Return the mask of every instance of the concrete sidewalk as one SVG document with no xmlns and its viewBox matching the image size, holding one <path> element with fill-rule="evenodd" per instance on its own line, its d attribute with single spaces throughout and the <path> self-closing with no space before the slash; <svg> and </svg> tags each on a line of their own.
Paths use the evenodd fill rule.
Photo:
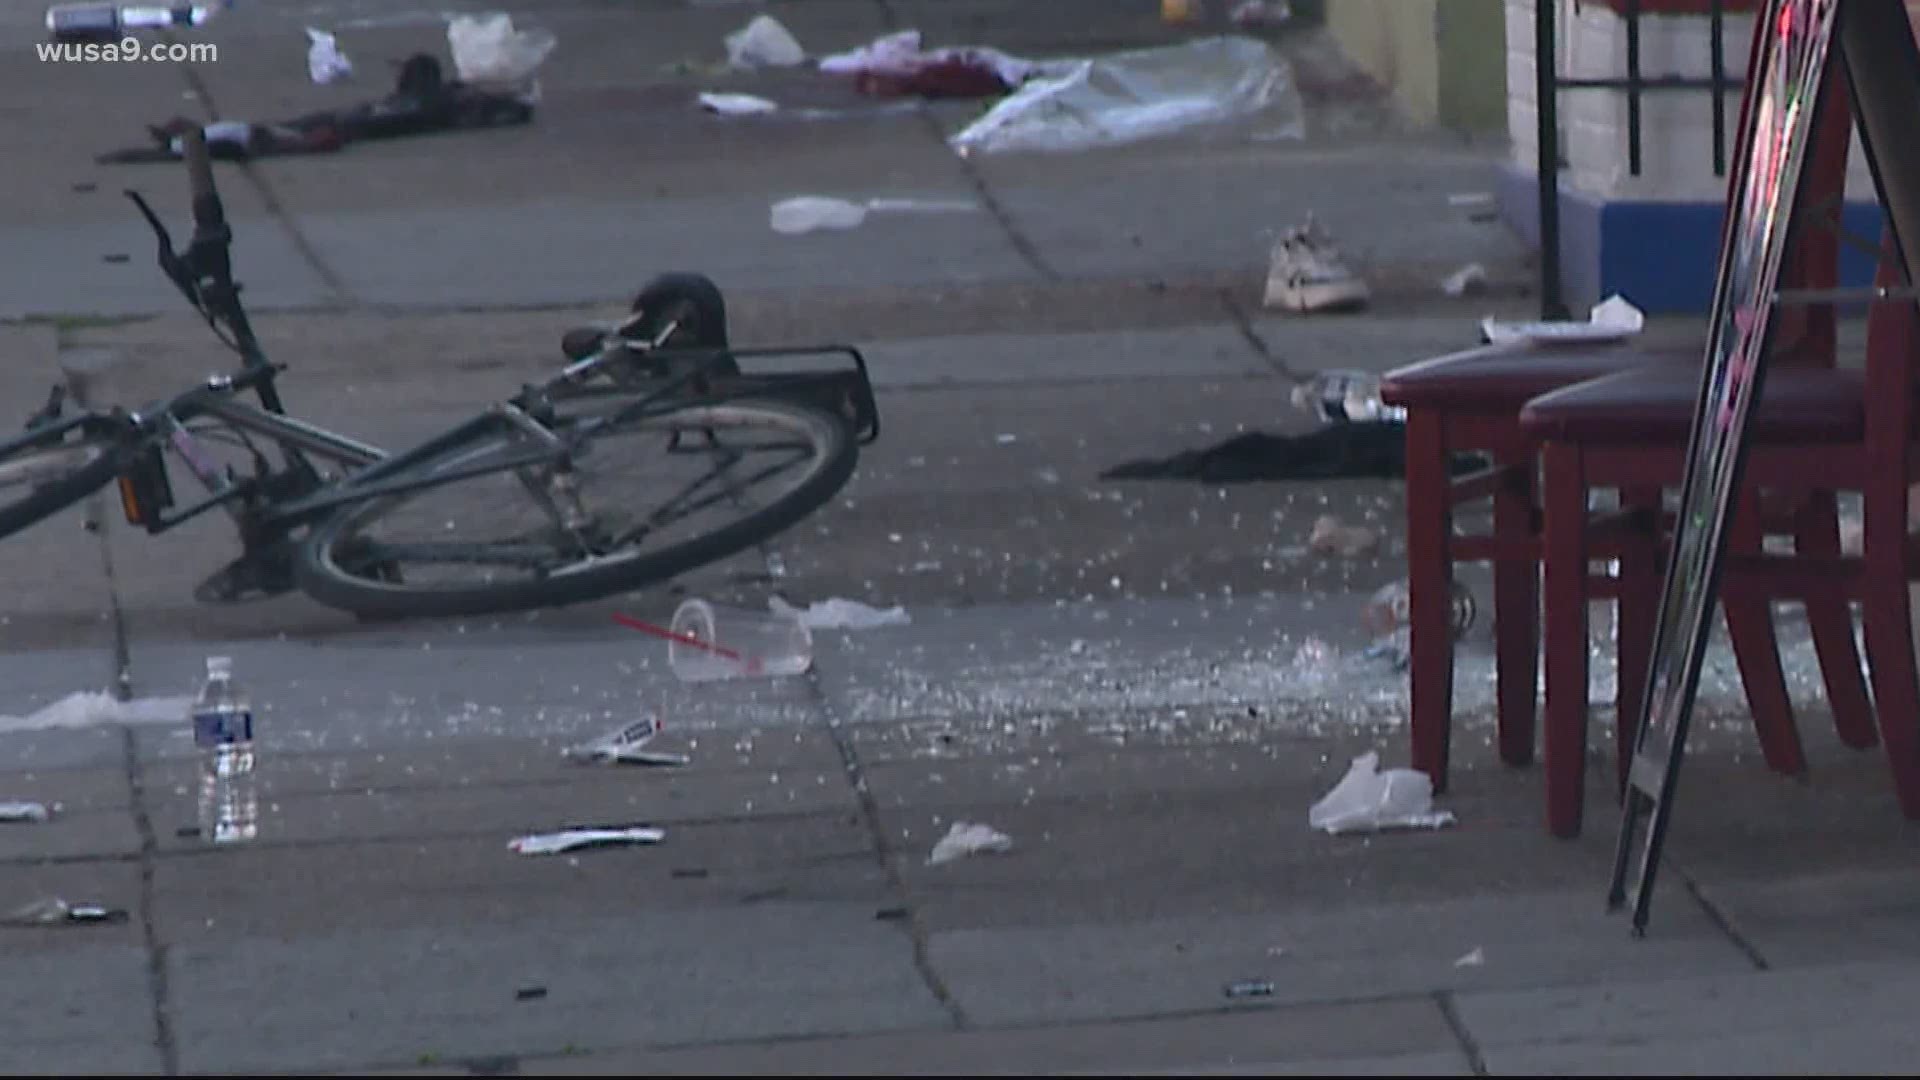
<svg viewBox="0 0 1920 1080">
<path fill-rule="evenodd" d="M 1725 650 L 1711 654 L 1677 831 L 1648 941 L 1601 910 L 1616 817 L 1604 798 L 1608 733 L 1596 723 L 1586 838 L 1569 844 L 1545 836 L 1538 773 L 1495 763 L 1488 641 L 1477 633 L 1461 656 L 1452 829 L 1371 837 L 1316 836 L 1305 811 L 1368 748 L 1404 762 L 1405 682 L 1365 660 L 1302 660 L 1311 641 L 1353 658 L 1368 642 L 1355 613 L 1370 590 L 1398 574 L 1392 486 L 1099 484 L 1097 470 L 1124 457 L 1202 443 L 1239 425 L 1285 429 L 1287 380 L 1233 323 L 1179 327 L 1178 374 L 1142 362 L 1160 331 L 872 341 L 889 429 L 840 500 L 777 541 L 784 578 L 743 557 L 658 590 L 531 616 L 369 627 L 295 597 L 227 609 L 192 606 L 187 589 L 233 550 L 218 526 L 154 540 L 110 529 L 141 696 L 190 693 L 204 655 L 229 654 L 261 700 L 262 838 L 216 850 L 193 837 L 193 764 L 182 722 L 26 729 L 25 716 L 110 677 L 97 553 L 63 516 L 0 546 L 8 586 L 0 796 L 58 803 L 52 823 L 0 827 L 0 907 L 51 895 L 127 908 L 124 926 L 0 930 L 21 973 L 6 1004 L 29 1036 L 0 1048 L 5 1071 L 842 1072 L 1483 1072 L 1899 1070 L 1912 1051 L 1910 1028 L 1896 1011 L 1916 946 L 1912 835 L 1894 809 L 1882 759 L 1835 745 L 1814 684 L 1795 682 L 1816 770 L 1808 787 L 1764 773 Z M 384 439 L 420 434 L 457 416 L 446 374 L 508 383 L 554 332 L 550 314 L 458 318 L 285 317 L 262 321 L 302 413 Z M 817 671 L 806 679 L 696 687 L 674 681 L 654 644 L 609 624 L 613 610 L 664 619 L 683 590 L 750 603 L 846 596 L 909 608 L 910 626 L 818 635 Z M 71 343 L 145 344 L 119 375 L 128 391 L 178 376 L 205 332 L 182 319 L 64 329 Z M 559 749 L 657 708 L 689 769 L 627 771 L 568 765 Z M 650 821 L 668 830 L 662 846 L 532 860 L 506 850 L 510 837 L 579 822 Z M 1326 511 L 1391 530 L 1379 558 L 1342 561 L 1307 554 L 1304 533 Z M 1463 320 L 1367 321 L 1361 353 L 1445 348 Z M 959 820 L 986 822 L 1015 838 L 1013 853 L 925 866 L 933 842 Z M 1272 351 L 1336 362 L 1323 324 L 1255 324 Z M 1811 672 L 1804 630 L 1786 622 L 1789 671 Z M 51 327 L 12 330 L 14 348 L 55 346 Z M 1272 996 L 1229 1000 L 1225 985 L 1269 979 Z M 24 400 L 26 380 L 10 371 L 4 397 Z"/>
<path fill-rule="evenodd" d="M 1540 829 L 1537 780 L 1493 765 L 1476 720 L 1451 797 L 1460 825 L 1436 832 L 1331 839 L 1307 830 L 1304 810 L 1359 751 L 1398 741 L 1391 709 L 1356 715 L 1352 687 L 1289 700 L 1276 639 L 1321 631 L 1295 598 L 916 609 L 912 626 L 820 637 L 817 675 L 792 682 L 683 687 L 633 638 L 527 628 L 139 646 L 135 668 L 149 693 L 185 690 L 206 651 L 228 652 L 262 699 L 262 837 L 223 851 L 176 833 L 193 821 L 190 749 L 181 724 L 12 733 L 2 790 L 60 804 L 54 822 L 0 831 L 0 890 L 10 905 L 47 893 L 130 909 L 122 927 L 0 931 L 19 969 L 7 1008 L 24 1032 L 0 1053 L 6 1071 L 501 1071 L 1096 1072 L 1241 1069 L 1288 1072 L 1899 1071 L 1914 1049 L 1902 1006 L 1914 953 L 1912 855 L 1873 758 L 1818 744 L 1819 785 L 1798 791 L 1737 760 L 1745 733 L 1711 724 L 1690 767 L 1673 857 L 1646 941 L 1601 911 L 1612 816 L 1596 796 L 1587 840 L 1556 843 Z M 656 707 L 694 763 L 680 772 L 565 765 L 559 748 Z M 506 851 L 508 837 L 574 823 L 645 820 L 668 830 L 663 845 L 533 860 Z M 6 683 L 24 704 L 97 682 L 103 657 L 85 650 L 8 658 Z M 931 843 L 958 820 L 984 821 L 1014 837 L 1013 853 L 924 866 Z M 1228 1000 L 1221 988 L 1247 978 L 1272 981 L 1272 996 Z M 1252 646 L 1259 681 L 1217 671 Z"/>
<path fill-rule="evenodd" d="M 1503 767 L 1493 749 L 1491 642 L 1479 625 L 1459 653 L 1450 828 L 1369 836 L 1317 835 L 1306 813 L 1363 751 L 1405 763 L 1405 677 L 1370 659 L 1358 608 L 1403 569 L 1398 485 L 1103 483 L 1111 464 L 1309 424 L 1286 400 L 1297 375 L 1324 368 L 1381 368 L 1471 344 L 1482 313 L 1525 314 L 1526 297 L 1435 299 L 1429 283 L 1468 258 L 1524 277 L 1513 243 L 1445 202 L 1491 175 L 1484 153 L 1364 131 L 1368 104 L 1315 101 L 1306 143 L 1252 141 L 1244 131 L 1072 157 L 960 162 L 938 140 L 954 109 L 803 124 L 725 122 L 693 110 L 694 90 L 725 87 L 822 104 L 828 91 L 793 73 L 708 80 L 692 74 L 759 5 L 559 3 L 537 9 L 561 39 L 536 125 L 220 171 L 260 332 L 300 416 L 393 446 L 437 431 L 556 363 L 565 327 L 618 309 L 639 280 L 668 267 L 711 268 L 727 290 L 736 342 L 853 341 L 870 357 L 886 426 L 839 497 L 760 551 L 630 595 L 525 616 L 367 625 L 295 595 L 231 608 L 195 605 L 191 586 L 234 555 L 232 533 L 212 517 L 157 539 L 107 525 L 139 696 L 190 694 L 209 654 L 230 655 L 259 702 L 261 837 L 217 848 L 195 835 L 195 765 L 184 720 L 110 721 L 73 699 L 113 676 L 101 545 L 67 512 L 0 545 L 0 798 L 45 800 L 51 822 L 0 826 L 0 914 L 49 895 L 125 909 L 123 924 L 0 929 L 5 1073 L 841 1074 L 1898 1073 L 1911 1069 L 1920 877 L 1882 756 L 1837 745 L 1798 614 L 1781 611 L 1783 650 L 1814 772 L 1803 784 L 1765 771 L 1727 652 L 1713 648 L 1649 938 L 1603 909 L 1614 839 L 1605 654 L 1596 666 L 1586 835 L 1569 843 L 1546 835 L 1540 769 Z M 225 49 L 185 99 L 179 70 L 41 71 L 0 53 L 0 91 L 58 90 L 0 132 L 12 170 L 1 218 L 0 313 L 49 316 L 0 326 L 0 403 L 22 416 L 38 404 L 64 350 L 115 350 L 102 394 L 132 405 L 232 362 L 164 291 L 120 184 L 135 181 L 184 222 L 181 169 L 95 169 L 90 157 L 178 108 L 281 115 L 378 91 L 304 82 L 302 25 L 332 26 L 372 80 L 385 59 L 445 38 L 374 0 L 247 5 L 208 31 Z M 815 51 L 848 47 L 896 26 L 1037 55 L 1171 40 L 1150 9 L 1093 0 L 813 0 L 770 7 Z M 615 611 L 663 620 L 690 593 L 750 604 L 845 597 L 909 611 L 909 625 L 819 634 L 806 677 L 692 687 L 671 677 L 658 644 L 612 624 Z M 1299 319 L 1258 310 L 1266 230 L 1313 206 L 1370 262 L 1382 299 L 1367 316 Z M 854 233 L 780 238 L 765 227 L 768 202 L 798 192 L 979 197 L 988 210 L 956 219 L 876 219 Z M 570 765 L 559 751 L 654 709 L 686 769 L 636 770 Z M 508 851 L 509 838 L 572 824 L 641 821 L 665 828 L 663 844 L 532 859 Z M 1323 513 L 1383 530 L 1379 552 L 1350 560 L 1312 554 L 1306 536 Z M 1005 831 L 1013 850 L 929 866 L 933 844 L 960 820 Z M 1224 988 L 1251 979 L 1272 993 L 1230 998 Z"/>
<path fill-rule="evenodd" d="M 660 270 L 699 268 L 733 290 L 815 294 L 879 287 L 1042 286 L 1073 280 L 1233 281 L 1256 296 L 1274 236 L 1314 211 L 1385 296 L 1437 297 L 1440 277 L 1477 260 L 1503 288 L 1525 283 L 1524 251 L 1497 223 L 1471 221 L 1447 196 L 1489 189 L 1495 161 L 1491 151 L 1349 123 L 1331 133 L 1321 117 L 1377 112 L 1377 102 L 1311 98 L 1307 140 L 1261 140 L 1262 120 L 1104 151 L 960 159 L 943 140 L 978 111 L 974 103 L 935 103 L 922 109 L 862 96 L 816 71 L 706 74 L 752 6 L 644 7 L 615 15 L 599 4 L 562 1 L 521 17 L 552 29 L 561 43 L 543 74 L 540 110 L 531 126 L 357 145 L 336 154 L 218 167 L 249 295 L 262 310 L 371 305 L 402 308 L 551 305 L 619 301 Z M 438 21 L 358 27 L 348 9 L 262 4 L 211 24 L 192 39 L 220 48 L 219 60 L 192 65 L 60 65 L 36 61 L 25 42 L 0 51 L 0 90 L 19 98 L 50 90 L 49 106 L 25 112 L 10 138 L 23 198 L 0 210 L 0 231 L 11 254 L 0 275 L 0 316 L 176 312 L 179 302 L 151 266 L 146 228 L 117 192 L 135 185 L 185 230 L 184 170 L 178 165 L 93 165 L 94 154 L 145 139 L 145 126 L 178 114 L 266 121 L 383 94 L 387 60 L 448 49 Z M 971 4 L 961 20 L 935 6 L 830 0 L 778 8 L 780 16 L 816 55 L 851 47 L 895 26 L 921 26 L 931 41 L 979 42 L 1038 57 L 1175 41 L 1153 18 L 1114 20 L 1101 3 L 1062 0 L 1041 13 Z M 796 194 L 974 200 L 977 213 L 877 215 L 853 232 L 779 237 L 766 224 L 771 203 Z M 844 114 L 837 119 L 713 117 L 693 102 L 702 89 L 739 89 Z M 363 73 L 353 82 L 318 88 L 305 82 L 303 26 L 332 21 Z M 1284 34 L 1277 43 L 1305 79 L 1327 46 L 1312 35 Z M 1088 25 L 1109 26 L 1115 41 L 1088 40 Z"/>
</svg>

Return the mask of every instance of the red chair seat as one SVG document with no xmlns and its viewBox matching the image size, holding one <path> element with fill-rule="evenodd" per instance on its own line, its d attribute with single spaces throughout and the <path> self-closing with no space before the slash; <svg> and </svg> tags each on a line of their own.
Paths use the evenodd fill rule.
<svg viewBox="0 0 1920 1080">
<path fill-rule="evenodd" d="M 1484 346 L 1422 361 L 1389 372 L 1382 378 L 1381 397 L 1387 405 L 1411 408 L 1439 407 L 1474 412 L 1515 412 L 1532 399 L 1549 392 L 1597 378 L 1651 366 L 1680 368 L 1693 380 L 1705 347 L 1651 349 L 1629 345 L 1532 348 L 1513 344 Z"/>
<path fill-rule="evenodd" d="M 1520 413 L 1521 428 L 1535 440 L 1605 446 L 1684 445 L 1690 439 L 1700 380 L 1696 370 L 1640 370 L 1619 373 L 1543 394 L 1527 403 Z M 1750 415 L 1750 436 L 1757 441 L 1802 444 L 1857 442 L 1864 437 L 1864 381 L 1859 370 L 1774 368 L 1767 375 L 1760 398 Z"/>
</svg>

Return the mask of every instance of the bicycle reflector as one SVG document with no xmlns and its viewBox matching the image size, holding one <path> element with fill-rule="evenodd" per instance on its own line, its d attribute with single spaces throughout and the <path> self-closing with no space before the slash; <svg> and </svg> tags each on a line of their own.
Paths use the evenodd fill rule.
<svg viewBox="0 0 1920 1080">
<path fill-rule="evenodd" d="M 160 448 L 156 444 L 140 452 L 130 467 L 118 477 L 118 486 L 124 514 L 130 524 L 151 528 L 157 523 L 162 512 L 173 506 L 173 495 Z"/>
</svg>

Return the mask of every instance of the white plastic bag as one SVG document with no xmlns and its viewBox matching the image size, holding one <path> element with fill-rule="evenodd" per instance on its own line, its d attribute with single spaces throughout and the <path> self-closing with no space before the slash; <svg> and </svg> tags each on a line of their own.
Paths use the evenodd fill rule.
<svg viewBox="0 0 1920 1080">
<path fill-rule="evenodd" d="M 782 67 L 798 65 L 805 59 L 804 50 L 797 40 L 778 20 L 764 14 L 756 17 L 743 28 L 725 38 L 730 65 L 737 68 Z"/>
<path fill-rule="evenodd" d="M 937 842 L 927 860 L 928 865 L 940 865 L 967 856 L 980 853 L 1006 853 L 1012 849 L 1013 843 L 1010 837 L 984 824 L 961 822 L 956 821 L 951 827 L 948 833 Z"/>
<path fill-rule="evenodd" d="M 846 230 L 859 227 L 871 212 L 914 212 L 937 213 L 974 211 L 980 209 L 977 203 L 953 200 L 870 199 L 860 203 L 826 196 L 795 196 L 776 203 L 770 208 L 769 223 L 773 230 L 784 235 L 797 235 L 819 230 Z"/>
<path fill-rule="evenodd" d="M 457 16 L 449 22 L 447 32 L 450 49 L 458 78 L 466 83 L 520 83 L 528 81 L 558 42 L 552 33 L 542 29 L 520 31 L 513 28 L 511 15 L 495 13 L 484 16 Z"/>
<path fill-rule="evenodd" d="M 310 77 L 315 84 L 323 85 L 350 77 L 353 70 L 351 61 L 339 48 L 335 37 L 332 33 L 311 28 L 305 30 L 310 43 L 308 58 Z"/>
<path fill-rule="evenodd" d="M 1378 831 L 1397 828 L 1439 828 L 1455 822 L 1451 811 L 1433 811 L 1431 778 L 1416 770 L 1397 768 L 1379 772 L 1377 752 L 1369 752 L 1353 759 L 1349 770 L 1339 783 L 1309 810 L 1309 823 L 1312 828 L 1334 834 Z"/>
</svg>

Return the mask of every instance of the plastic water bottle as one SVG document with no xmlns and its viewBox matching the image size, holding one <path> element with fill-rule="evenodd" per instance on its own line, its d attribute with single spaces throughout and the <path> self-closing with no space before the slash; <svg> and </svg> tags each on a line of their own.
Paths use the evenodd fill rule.
<svg viewBox="0 0 1920 1080">
<path fill-rule="evenodd" d="M 257 829 L 257 798 L 254 785 L 253 715 L 248 695 L 233 676 L 231 658 L 218 655 L 207 659 L 207 676 L 193 707 L 194 740 L 201 756 L 200 812 L 203 835 L 218 843 L 253 839 Z"/>
<path fill-rule="evenodd" d="M 50 36 L 57 42 L 115 42 L 125 37 L 132 29 L 202 26 L 213 16 L 214 10 L 211 5 L 174 2 L 170 4 L 151 3 L 126 6 L 112 2 L 70 2 L 51 5 L 46 12 L 45 23 Z"/>
<path fill-rule="evenodd" d="M 1376 637 L 1387 637 L 1408 624 L 1410 600 L 1407 584 L 1401 581 L 1382 586 L 1366 603 L 1362 612 L 1362 621 Z M 1450 626 L 1456 642 L 1470 630 L 1477 618 L 1477 603 L 1470 589 L 1457 580 L 1452 583 Z"/>
<path fill-rule="evenodd" d="M 1315 373 L 1292 390 L 1291 397 L 1294 404 L 1328 423 L 1405 422 L 1405 408 L 1387 405 L 1382 402 L 1379 376 L 1370 372 L 1349 370 L 1328 370 Z"/>
</svg>

